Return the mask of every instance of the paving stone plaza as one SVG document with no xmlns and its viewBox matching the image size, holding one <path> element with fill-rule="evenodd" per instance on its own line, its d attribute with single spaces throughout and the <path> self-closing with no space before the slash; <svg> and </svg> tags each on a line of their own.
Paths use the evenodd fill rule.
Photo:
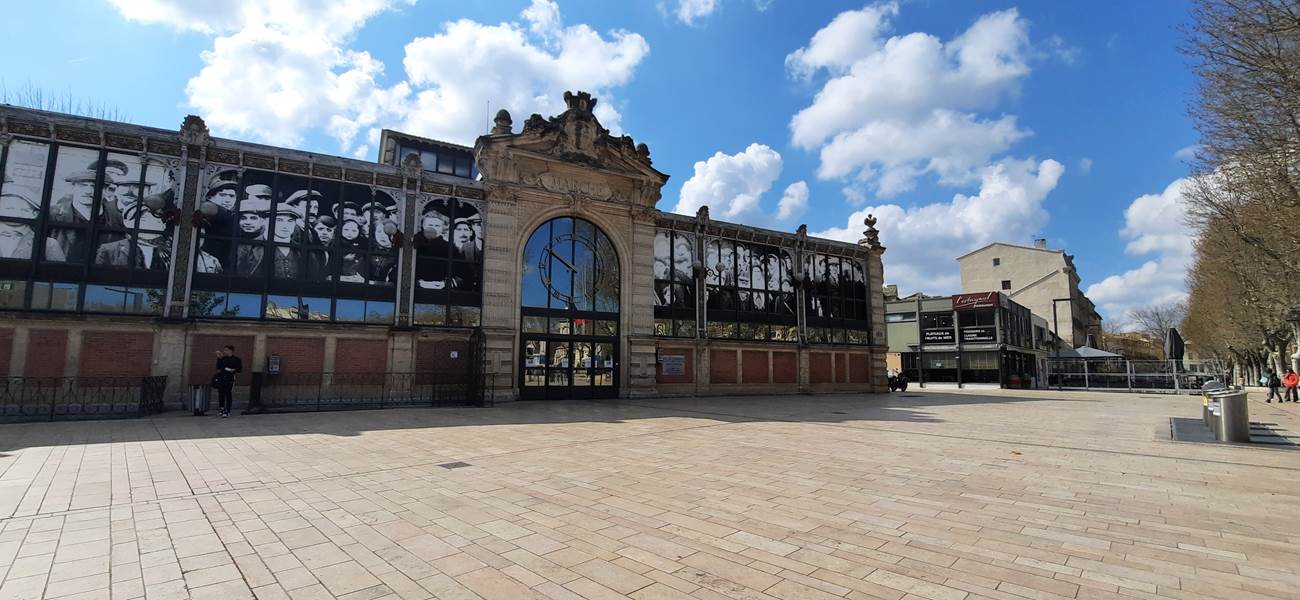
<svg viewBox="0 0 1300 600">
<path fill-rule="evenodd" d="M 1300 453 L 1284 448 L 1170 442 L 1170 417 L 1199 417 L 1199 400 L 1193 397 L 1004 390 L 983 392 L 538 403 L 517 403 L 490 409 L 419 409 L 209 418 L 167 416 L 154 419 L 0 426 L 0 598 L 363 598 L 518 599 L 525 598 L 977 600 L 1148 598 L 1205 599 L 1297 598 L 1300 593 Z M 1252 417 L 1300 430 L 1300 408 L 1252 401 Z"/>
</svg>

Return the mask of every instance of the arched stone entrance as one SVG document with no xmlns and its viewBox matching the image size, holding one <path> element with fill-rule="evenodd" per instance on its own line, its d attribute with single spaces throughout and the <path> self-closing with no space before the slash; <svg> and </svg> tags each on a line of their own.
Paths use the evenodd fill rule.
<svg viewBox="0 0 1300 600">
<path fill-rule="evenodd" d="M 549 220 L 533 231 L 525 245 L 520 272 L 520 327 L 519 386 L 521 399 L 568 399 L 613 398 L 618 396 L 621 273 L 617 253 L 609 237 L 597 226 L 584 218 L 564 216 Z"/>
</svg>

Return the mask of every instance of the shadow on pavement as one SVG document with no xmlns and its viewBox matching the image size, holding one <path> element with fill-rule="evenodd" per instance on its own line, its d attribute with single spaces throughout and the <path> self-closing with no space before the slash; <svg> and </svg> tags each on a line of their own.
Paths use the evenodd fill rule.
<svg viewBox="0 0 1300 600">
<path fill-rule="evenodd" d="M 904 393 L 694 397 L 634 399 L 599 401 L 520 401 L 489 408 L 404 408 L 346 411 L 237 415 L 225 420 L 213 415 L 197 417 L 178 411 L 143 419 L 11 424 L 0 425 L 0 451 L 38 446 L 178 440 L 196 440 L 235 437 L 317 434 L 352 437 L 369 431 L 587 423 L 623 423 L 649 419 L 683 418 L 722 423 L 773 421 L 822 423 L 869 422 L 943 423 L 928 408 L 947 406 L 1028 402 L 1090 402 L 1074 399 L 917 391 Z"/>
</svg>

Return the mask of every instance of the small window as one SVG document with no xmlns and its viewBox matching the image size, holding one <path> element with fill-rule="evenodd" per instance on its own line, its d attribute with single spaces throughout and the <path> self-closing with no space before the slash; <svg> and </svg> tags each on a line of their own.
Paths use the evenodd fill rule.
<svg viewBox="0 0 1300 600">
<path fill-rule="evenodd" d="M 1004 290 L 1010 290 L 1012 289 L 1010 280 L 1002 280 L 1001 283 L 1001 289 Z"/>
<path fill-rule="evenodd" d="M 1000 258 L 993 258 L 992 260 L 993 266 L 1000 266 Z"/>
</svg>

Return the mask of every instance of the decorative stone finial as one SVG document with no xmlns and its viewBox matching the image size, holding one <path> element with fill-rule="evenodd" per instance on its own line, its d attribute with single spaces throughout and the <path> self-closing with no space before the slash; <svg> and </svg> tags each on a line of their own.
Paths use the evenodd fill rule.
<svg viewBox="0 0 1300 600">
<path fill-rule="evenodd" d="M 700 207 L 697 211 L 697 220 L 706 223 L 710 220 L 709 207 L 706 205 Z"/>
<path fill-rule="evenodd" d="M 563 97 L 569 110 L 576 110 L 587 113 L 591 113 L 594 109 L 597 103 L 597 99 L 593 98 L 588 92 L 580 91 L 575 93 L 566 91 Z"/>
<path fill-rule="evenodd" d="M 182 142 L 186 144 L 208 145 L 211 141 L 209 129 L 202 118 L 196 115 L 187 115 L 184 119 L 179 134 Z"/>
<path fill-rule="evenodd" d="M 873 248 L 877 248 L 881 247 L 878 228 L 876 228 L 877 220 L 872 214 L 868 214 L 864 220 L 866 227 L 863 233 L 864 237 L 858 244 Z"/>
<path fill-rule="evenodd" d="M 647 164 L 651 164 L 650 151 L 647 144 L 643 142 L 636 146 L 636 151 L 639 157 L 641 157 Z"/>
<path fill-rule="evenodd" d="M 808 234 L 808 226 L 805 224 L 801 224 L 796 231 L 796 236 L 800 238 L 806 238 Z"/>
<path fill-rule="evenodd" d="M 421 177 L 423 170 L 422 162 L 419 154 L 412 152 L 407 154 L 402 158 L 401 165 L 401 169 L 404 177 L 416 179 Z"/>
<path fill-rule="evenodd" d="M 512 120 L 511 116 L 507 110 L 501 109 L 496 114 L 494 120 L 494 126 L 491 131 L 491 135 L 507 135 L 512 133 Z"/>
</svg>

